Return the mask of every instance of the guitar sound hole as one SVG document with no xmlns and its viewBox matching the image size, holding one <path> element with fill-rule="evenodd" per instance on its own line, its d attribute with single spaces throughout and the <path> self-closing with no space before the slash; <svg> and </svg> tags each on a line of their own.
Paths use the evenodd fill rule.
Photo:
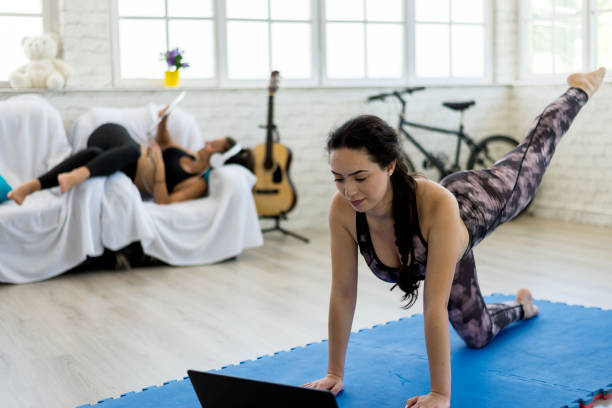
<svg viewBox="0 0 612 408">
<path fill-rule="evenodd" d="M 282 181 L 282 177 L 283 177 L 281 168 L 277 165 L 272 177 L 274 183 L 281 183 Z"/>
</svg>

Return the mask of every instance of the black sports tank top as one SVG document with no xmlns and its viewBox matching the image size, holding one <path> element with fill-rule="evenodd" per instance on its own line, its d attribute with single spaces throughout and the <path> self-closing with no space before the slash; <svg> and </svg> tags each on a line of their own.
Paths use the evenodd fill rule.
<svg viewBox="0 0 612 408">
<path fill-rule="evenodd" d="M 386 265 L 381 262 L 375 253 L 365 213 L 361 212 L 356 212 L 356 230 L 359 249 L 368 266 L 375 275 L 382 280 L 393 283 L 397 282 L 397 275 L 399 268 L 393 268 Z M 424 279 L 425 275 L 427 256 L 427 244 L 422 235 L 418 224 L 416 234 L 413 238 L 414 258 L 414 267 L 413 271 L 420 279 Z"/>
<path fill-rule="evenodd" d="M 175 147 L 168 147 L 162 151 L 162 155 L 165 167 L 165 171 L 166 183 L 169 194 L 172 192 L 177 184 L 189 177 L 197 175 L 198 174 L 187 173 L 180 165 L 180 157 L 187 156 L 195 160 L 195 157 L 194 157 L 183 150 Z"/>
</svg>

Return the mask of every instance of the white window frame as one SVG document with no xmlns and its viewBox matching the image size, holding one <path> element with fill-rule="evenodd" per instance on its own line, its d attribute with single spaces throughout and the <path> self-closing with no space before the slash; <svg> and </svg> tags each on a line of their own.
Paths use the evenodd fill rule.
<svg viewBox="0 0 612 408">
<path fill-rule="evenodd" d="M 341 87 L 382 86 L 398 86 L 405 85 L 406 79 L 408 57 L 407 52 L 408 39 L 406 34 L 408 30 L 407 25 L 407 0 L 402 0 L 402 6 L 403 16 L 401 20 L 396 22 L 385 21 L 367 20 L 365 10 L 366 4 L 366 0 L 364 0 L 364 18 L 361 20 L 327 20 L 326 13 L 326 0 L 320 0 L 320 13 L 319 17 L 321 34 L 322 39 L 319 53 L 321 62 L 319 68 L 321 79 L 321 86 L 326 87 Z M 400 78 L 331 78 L 327 76 L 327 34 L 326 30 L 328 22 L 335 23 L 362 24 L 364 27 L 364 72 L 367 76 L 367 25 L 373 23 L 379 24 L 402 25 L 404 35 L 403 42 L 404 46 L 402 52 L 402 66 Z"/>
<path fill-rule="evenodd" d="M 597 0 L 588 0 L 588 29 L 587 33 L 589 42 L 587 47 L 584 49 L 588 48 L 588 69 L 596 69 L 597 68 L 597 17 L 600 12 L 597 8 Z M 612 69 L 608 69 L 606 73 L 606 79 L 612 78 Z M 612 10 L 605 10 L 604 12 L 612 14 Z"/>
<path fill-rule="evenodd" d="M 121 78 L 119 24 L 120 18 L 118 12 L 118 0 L 110 0 L 110 17 L 112 66 L 112 82 L 114 87 L 121 88 L 133 88 L 138 87 L 147 88 L 157 88 L 163 84 L 164 72 L 160 70 L 160 75 L 159 79 L 127 79 Z M 203 17 L 199 18 L 169 17 L 167 13 L 167 6 L 164 16 L 158 17 L 128 17 L 132 19 L 155 20 L 164 20 L 166 32 L 166 44 L 168 44 L 168 20 L 203 20 L 212 21 L 213 25 L 213 32 L 217 33 L 218 20 L 216 15 L 217 9 L 215 5 L 217 1 L 213 0 L 213 17 L 209 18 Z M 215 73 L 214 78 L 202 79 L 181 78 L 181 88 L 188 87 L 211 87 L 218 86 L 219 70 L 219 64 L 216 60 L 215 67 Z M 218 40 L 215 39 L 214 45 L 215 51 L 215 57 L 218 58 Z"/>
<path fill-rule="evenodd" d="M 493 37 L 494 33 L 493 26 L 493 9 L 491 0 L 484 0 L 484 14 L 485 40 L 483 76 L 478 78 L 443 77 L 437 78 L 421 78 L 416 76 L 415 67 L 415 0 L 402 0 L 403 14 L 404 35 L 403 64 L 402 77 L 395 79 L 378 79 L 374 78 L 352 79 L 331 79 L 326 77 L 326 35 L 325 0 L 321 0 L 321 38 L 323 38 L 320 55 L 323 62 L 320 67 L 322 80 L 321 85 L 331 87 L 335 86 L 344 87 L 352 86 L 359 87 L 394 87 L 412 85 L 437 86 L 460 85 L 481 85 L 493 83 Z M 349 21 L 365 24 L 369 22 L 364 16 L 364 21 Z M 462 23 L 447 23 L 449 29 L 453 25 L 458 25 Z M 449 58 L 449 64 L 452 64 L 452 58 Z M 389 24 L 399 24 L 396 22 L 389 22 Z M 449 48 L 449 53 L 452 53 L 452 48 Z"/>
<path fill-rule="evenodd" d="M 215 53 L 215 77 L 210 79 L 181 79 L 181 88 L 198 88 L 202 87 L 211 88 L 258 88 L 268 86 L 269 78 L 258 80 L 241 80 L 228 78 L 227 69 L 228 65 L 227 56 L 227 33 L 226 4 L 225 0 L 213 0 L 213 6 L 214 14 L 213 18 L 214 30 L 216 36 L 214 45 Z M 112 36 L 112 51 L 113 59 L 112 64 L 113 86 L 118 87 L 146 87 L 157 88 L 162 82 L 163 72 L 160 72 L 160 79 L 122 79 L 120 67 L 119 29 L 118 0 L 111 0 L 111 8 L 110 13 Z M 316 87 L 319 83 L 319 78 L 317 54 L 318 44 L 318 19 L 317 0 L 309 0 L 311 5 L 311 21 L 304 20 L 304 23 L 311 23 L 311 51 L 312 77 L 307 79 L 283 79 L 281 74 L 282 87 Z M 255 20 L 245 19 L 231 19 L 231 21 L 260 21 L 270 23 L 284 20 L 273 20 L 268 18 Z M 165 19 L 167 25 L 168 19 L 177 19 L 166 16 L 154 18 L 159 19 Z"/>
<path fill-rule="evenodd" d="M 311 39 L 312 53 L 311 57 L 312 69 L 312 77 L 307 79 L 283 79 L 281 74 L 281 87 L 294 88 L 340 87 L 386 87 L 414 85 L 439 86 L 470 85 L 482 85 L 493 84 L 493 54 L 494 34 L 493 23 L 494 19 L 492 0 L 484 0 L 485 14 L 485 38 L 484 75 L 480 78 L 417 78 L 415 74 L 414 56 L 415 52 L 415 25 L 414 12 L 415 0 L 402 0 L 403 14 L 402 22 L 387 22 L 391 24 L 403 24 L 404 29 L 403 68 L 401 77 L 389 79 L 363 78 L 359 79 L 327 78 L 326 49 L 326 33 L 325 0 L 309 0 L 311 7 Z M 216 78 L 208 80 L 181 79 L 182 88 L 198 87 L 230 89 L 235 88 L 258 88 L 268 86 L 269 78 L 258 80 L 241 80 L 228 78 L 226 0 L 213 0 L 214 16 L 216 71 Z M 120 69 L 118 0 L 110 0 L 110 21 L 113 59 L 112 64 L 113 87 L 143 87 L 158 88 L 162 82 L 162 71 L 159 80 L 120 79 Z M 231 21 L 260 21 L 269 23 L 284 20 L 273 20 L 269 18 L 256 20 L 244 19 L 231 19 Z M 378 21 L 365 20 L 365 15 L 363 21 L 355 21 L 365 24 Z M 458 23 L 448 23 L 449 27 Z M 165 16 L 160 18 L 169 19 Z"/>
<path fill-rule="evenodd" d="M 249 21 L 264 22 L 268 24 L 269 55 L 270 63 L 272 58 L 271 37 L 271 25 L 276 22 L 299 23 L 309 23 L 311 26 L 311 77 L 303 79 L 287 79 L 283 78 L 283 74 L 280 70 L 280 86 L 289 88 L 312 87 L 317 87 L 319 84 L 319 78 L 320 72 L 317 67 L 320 65 L 318 57 L 319 29 L 319 21 L 318 0 L 309 0 L 310 6 L 310 20 L 286 20 L 270 19 L 270 1 L 268 1 L 268 18 L 262 19 L 233 18 L 228 20 L 226 16 L 226 0 L 215 0 L 217 4 L 217 15 L 219 16 L 218 33 L 219 60 L 222 63 L 219 72 L 221 73 L 219 86 L 223 88 L 258 88 L 264 86 L 268 86 L 270 78 L 260 80 L 246 79 L 248 80 L 232 79 L 228 78 L 227 33 L 227 21 Z"/>
<path fill-rule="evenodd" d="M 409 42 L 409 60 L 408 81 L 410 84 L 430 86 L 435 85 L 476 85 L 493 84 L 493 53 L 494 31 L 493 26 L 494 16 L 494 12 L 491 0 L 484 0 L 484 32 L 485 40 L 483 76 L 478 78 L 456 77 L 443 77 L 437 78 L 417 77 L 415 63 L 416 46 L 415 39 L 416 20 L 415 7 L 415 0 L 409 0 L 409 19 L 408 27 L 409 31 L 407 39 Z M 473 23 L 458 23 L 452 22 L 452 15 L 451 22 L 439 24 L 446 24 L 449 28 L 449 72 L 452 72 L 452 45 L 451 38 L 453 25 L 481 25 Z"/>
<path fill-rule="evenodd" d="M 58 14 L 59 13 L 57 1 L 49 0 L 42 0 L 42 14 L 34 13 L 2 13 L 2 16 L 13 16 L 17 17 L 40 16 L 43 20 L 43 32 L 54 32 L 58 34 L 59 21 Z M 10 88 L 10 85 L 8 81 L 0 81 L 0 88 Z M 61 56 L 63 48 L 61 43 L 60 46 L 60 56 Z"/>
<path fill-rule="evenodd" d="M 529 0 L 521 0 L 519 4 L 519 46 L 520 52 L 518 56 L 520 65 L 519 76 L 519 83 L 555 84 L 564 83 L 568 73 L 535 74 L 530 71 L 531 45 L 529 33 L 529 27 L 530 19 L 526 12 L 529 10 Z M 583 63 L 581 69 L 583 71 L 594 69 L 596 52 L 595 45 L 595 32 L 596 28 L 595 17 L 595 0 L 582 0 L 583 4 L 582 15 L 582 19 Z M 553 45 L 554 43 L 554 30 L 553 32 Z M 553 24 L 555 22 L 553 14 Z M 553 51 L 553 61 L 555 55 Z"/>
</svg>

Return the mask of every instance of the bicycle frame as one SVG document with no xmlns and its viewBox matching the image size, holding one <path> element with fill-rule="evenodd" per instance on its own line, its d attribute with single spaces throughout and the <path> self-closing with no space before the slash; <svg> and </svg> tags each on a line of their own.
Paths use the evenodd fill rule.
<svg viewBox="0 0 612 408">
<path fill-rule="evenodd" d="M 464 133 L 464 129 L 463 122 L 460 123 L 459 130 L 455 130 L 436 127 L 408 121 L 404 118 L 405 110 L 405 106 L 406 102 L 397 94 L 403 109 L 399 117 L 398 131 L 404 135 L 427 159 L 431 163 L 439 170 L 442 179 L 460 168 L 459 163 L 459 159 L 462 141 L 467 144 L 470 149 L 476 149 L 477 147 L 473 139 Z M 444 164 L 440 160 L 427 150 L 404 128 L 409 127 L 422 129 L 438 133 L 453 135 L 458 136 L 455 155 L 455 161 L 450 168 L 446 168 Z"/>
</svg>

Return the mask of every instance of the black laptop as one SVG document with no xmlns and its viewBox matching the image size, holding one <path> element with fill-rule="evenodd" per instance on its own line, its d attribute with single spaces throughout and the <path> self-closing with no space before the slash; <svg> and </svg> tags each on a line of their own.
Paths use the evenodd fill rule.
<svg viewBox="0 0 612 408">
<path fill-rule="evenodd" d="M 297 407 L 338 408 L 334 395 L 329 391 L 305 388 L 301 387 L 266 382 L 192 370 L 188 370 L 189 377 L 203 408 L 225 408 L 230 407 L 235 408 L 250 407 Z"/>
</svg>

